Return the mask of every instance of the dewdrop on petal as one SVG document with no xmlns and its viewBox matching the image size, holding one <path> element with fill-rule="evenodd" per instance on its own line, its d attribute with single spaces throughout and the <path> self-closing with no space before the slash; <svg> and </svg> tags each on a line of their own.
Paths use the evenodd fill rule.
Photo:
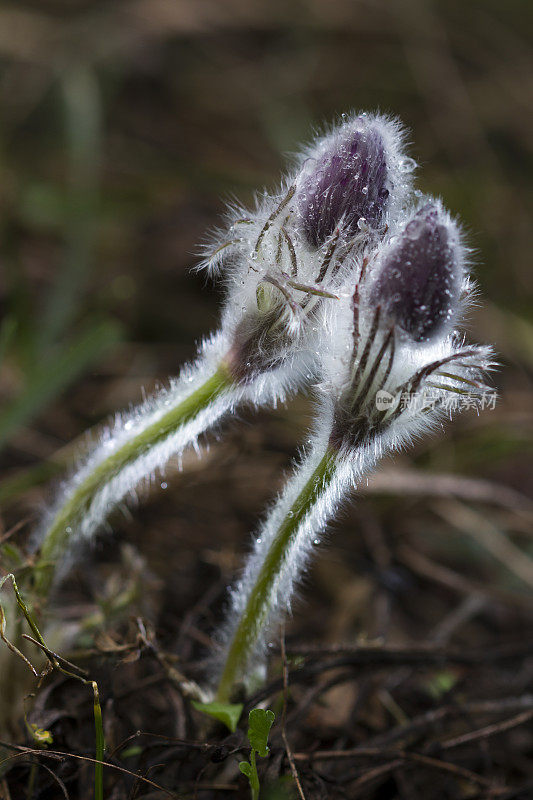
<svg viewBox="0 0 533 800">
<path fill-rule="evenodd" d="M 413 216 L 388 247 L 383 250 L 379 258 L 381 266 L 373 272 L 376 278 L 371 294 L 371 301 L 376 305 L 380 304 L 386 316 L 416 342 L 433 338 L 442 328 L 444 324 L 452 322 L 458 308 L 464 269 L 464 253 L 457 226 L 436 200 L 425 203 Z"/>
</svg>

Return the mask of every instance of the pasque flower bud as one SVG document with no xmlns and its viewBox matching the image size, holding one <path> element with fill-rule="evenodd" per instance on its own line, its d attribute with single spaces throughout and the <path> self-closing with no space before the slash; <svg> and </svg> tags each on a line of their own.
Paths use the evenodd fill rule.
<svg viewBox="0 0 533 800">
<path fill-rule="evenodd" d="M 392 191 L 397 188 L 396 197 L 401 193 L 401 179 L 416 166 L 414 160 L 403 157 L 399 148 L 402 143 L 402 133 L 395 122 L 382 117 L 362 115 L 349 120 L 318 142 L 315 148 L 309 152 L 298 181 L 297 205 L 305 238 L 311 247 L 320 247 L 340 224 L 348 235 L 356 235 L 363 226 L 375 230 L 385 221 Z"/>
<path fill-rule="evenodd" d="M 421 207 L 382 253 L 374 271 L 375 279 L 371 292 L 371 301 L 374 306 L 380 305 L 388 319 L 417 342 L 430 339 L 441 330 L 444 324 L 452 319 L 458 306 L 463 270 L 464 255 L 457 227 L 437 201 L 429 201 Z"/>
<path fill-rule="evenodd" d="M 394 228 L 391 237 L 361 259 L 359 278 L 352 289 L 346 284 L 347 292 L 334 318 L 327 307 L 325 325 L 331 331 L 330 348 L 323 348 L 324 374 L 332 389 L 335 422 L 332 428 L 332 446 L 352 449 L 363 441 L 380 441 L 379 447 L 384 451 L 428 428 L 441 414 L 455 409 L 458 399 L 467 394 L 470 405 L 478 404 L 488 391 L 481 377 L 491 366 L 491 350 L 477 346 L 467 346 L 455 330 L 472 289 L 465 267 L 465 252 L 458 227 L 437 199 L 426 201 Z"/>
<path fill-rule="evenodd" d="M 229 343 L 224 365 L 234 381 L 241 387 L 256 385 L 259 376 L 270 386 L 279 378 L 282 392 L 295 388 L 301 375 L 313 375 L 320 333 L 315 323 L 316 314 L 324 303 L 336 305 L 346 276 L 353 286 L 357 257 L 378 247 L 388 228 L 397 224 L 411 188 L 410 173 L 416 165 L 404 152 L 405 134 L 400 122 L 382 115 L 361 113 L 357 116 L 345 116 L 324 135 L 317 138 L 297 156 L 294 170 L 286 176 L 278 193 L 258 196 L 255 209 L 230 208 L 227 228 L 218 231 L 210 238 L 203 263 L 210 271 L 224 273 L 227 295 L 221 328 Z"/>
</svg>

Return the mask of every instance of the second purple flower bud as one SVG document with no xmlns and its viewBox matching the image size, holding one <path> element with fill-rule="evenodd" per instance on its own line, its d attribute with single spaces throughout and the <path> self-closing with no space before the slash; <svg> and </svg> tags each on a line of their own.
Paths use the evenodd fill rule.
<svg viewBox="0 0 533 800">
<path fill-rule="evenodd" d="M 391 238 L 391 242 L 382 253 L 375 269 L 375 280 L 371 288 L 370 301 L 373 306 L 380 305 L 390 321 L 406 333 L 416 342 L 427 340 L 442 329 L 445 324 L 451 322 L 457 310 L 464 269 L 464 251 L 457 226 L 438 201 L 430 201 L 421 207 L 399 233 Z"/>
</svg>

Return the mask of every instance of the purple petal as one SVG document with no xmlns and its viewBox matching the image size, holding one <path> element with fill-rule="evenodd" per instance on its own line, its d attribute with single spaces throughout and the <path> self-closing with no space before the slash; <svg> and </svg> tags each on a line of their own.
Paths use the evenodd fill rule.
<svg viewBox="0 0 533 800">
<path fill-rule="evenodd" d="M 376 127 L 361 128 L 361 119 L 357 130 L 348 123 L 345 128 L 353 128 L 343 136 L 332 137 L 330 149 L 326 148 L 316 160 L 309 174 L 305 176 L 298 194 L 298 208 L 305 236 L 309 244 L 315 247 L 321 246 L 342 221 L 344 229 L 351 234 L 358 233 L 358 222 L 363 218 L 370 227 L 376 228 L 381 222 L 389 194 L 387 186 L 387 168 L 384 143 Z"/>
<path fill-rule="evenodd" d="M 426 340 L 448 320 L 452 318 L 459 300 L 460 254 L 455 226 L 437 204 L 428 203 L 417 212 L 385 254 L 371 293 L 371 303 L 381 305 L 393 322 L 406 332 L 416 341 Z"/>
</svg>

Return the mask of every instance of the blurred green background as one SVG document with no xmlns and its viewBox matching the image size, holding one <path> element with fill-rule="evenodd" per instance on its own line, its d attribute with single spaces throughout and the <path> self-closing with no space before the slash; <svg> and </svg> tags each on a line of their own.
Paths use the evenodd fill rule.
<svg viewBox="0 0 533 800">
<path fill-rule="evenodd" d="M 439 470 L 470 473 L 500 480 L 526 494 L 531 488 L 531 372 L 533 357 L 531 200 L 533 77 L 533 5 L 525 0 L 215 0 L 34 0 L 17 0 L 0 8 L 0 157 L 1 161 L 0 376 L 0 502 L 11 503 L 53 471 L 62 447 L 117 408 L 139 400 L 141 388 L 178 371 L 180 363 L 194 353 L 195 341 L 217 325 L 220 292 L 191 271 L 199 242 L 233 195 L 246 204 L 258 188 L 274 186 L 287 155 L 318 126 L 349 109 L 380 109 L 400 116 L 412 131 L 412 155 L 420 162 L 419 188 L 439 196 L 465 221 L 482 298 L 469 323 L 474 340 L 494 342 L 505 366 L 496 379 L 502 397 L 497 409 L 478 418 L 468 413 L 439 446 L 423 445 L 417 454 L 420 463 Z M 295 445 L 304 427 L 296 406 Z"/>
</svg>

